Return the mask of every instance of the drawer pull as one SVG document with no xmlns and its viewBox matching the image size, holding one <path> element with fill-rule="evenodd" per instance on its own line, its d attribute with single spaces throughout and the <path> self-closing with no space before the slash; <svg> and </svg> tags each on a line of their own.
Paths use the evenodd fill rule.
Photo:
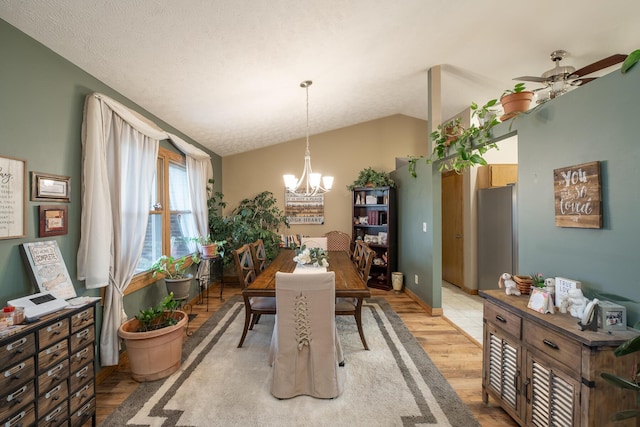
<svg viewBox="0 0 640 427">
<path fill-rule="evenodd" d="M 556 350 L 560 349 L 559 348 L 556 344 L 551 341 L 547 339 L 544 339 L 543 342 L 546 345 Z"/>
<path fill-rule="evenodd" d="M 501 321 L 499 322 L 505 323 L 507 322 L 506 319 L 499 315 L 496 315 L 496 320 Z"/>
<path fill-rule="evenodd" d="M 80 370 L 75 374 L 76 378 L 87 378 L 88 366 L 86 366 Z"/>
<path fill-rule="evenodd" d="M 18 354 L 22 353 L 24 350 L 20 348 L 18 347 L 20 347 L 27 343 L 27 341 L 26 337 L 24 337 L 20 339 L 11 343 L 6 346 L 6 350 L 9 351 L 16 350 L 15 353 Z"/>
<path fill-rule="evenodd" d="M 52 377 L 52 375 L 55 379 L 59 379 L 60 378 L 58 374 L 56 373 L 64 368 L 64 364 L 62 363 L 58 365 L 51 369 L 47 372 L 47 376 Z"/>
<path fill-rule="evenodd" d="M 25 393 L 27 391 L 27 387 L 26 385 L 21 388 L 17 390 L 13 393 L 7 396 L 7 402 L 11 402 L 11 401 L 15 400 L 19 403 L 23 401 L 22 400 L 21 395 Z"/>
<path fill-rule="evenodd" d="M 7 422 L 5 425 L 6 427 L 10 427 L 18 425 L 22 424 L 18 424 L 21 420 L 25 418 L 26 414 L 26 411 L 22 411 L 9 420 Z"/>
<path fill-rule="evenodd" d="M 86 404 L 81 408 L 77 411 L 77 416 L 80 417 L 84 415 L 86 411 L 89 411 L 91 407 L 91 403 L 90 402 Z"/>
<path fill-rule="evenodd" d="M 76 334 L 76 338 L 82 341 L 86 340 L 89 336 L 89 332 L 90 332 L 88 329 Z"/>
<path fill-rule="evenodd" d="M 56 335 L 60 335 L 60 331 L 57 329 L 61 329 L 62 327 L 62 322 L 57 322 L 59 323 L 55 323 L 47 328 L 47 332 L 52 332 Z"/>
<path fill-rule="evenodd" d="M 53 389 L 46 393 L 45 396 L 47 399 L 52 398 L 54 399 L 52 400 L 58 400 L 59 398 L 60 397 L 56 395 L 61 391 L 61 385 L 58 385 Z"/>
<path fill-rule="evenodd" d="M 76 318 L 83 322 L 89 320 L 90 318 L 90 313 L 87 311 L 84 312 L 76 314 Z"/>
<path fill-rule="evenodd" d="M 78 398 L 82 397 L 83 398 L 88 396 L 85 392 L 89 391 L 89 384 L 87 384 L 81 389 L 77 392 L 76 391 L 75 397 Z"/>
<path fill-rule="evenodd" d="M 86 348 L 76 353 L 75 356 L 77 359 L 84 360 L 88 358 L 88 348 Z"/>
<path fill-rule="evenodd" d="M 60 406 L 53 411 L 49 414 L 47 415 L 46 420 L 47 421 L 51 421 L 56 422 L 57 420 L 56 416 L 60 414 L 62 410 L 62 407 Z"/>
<path fill-rule="evenodd" d="M 52 354 L 55 356 L 59 356 L 60 353 L 57 351 L 62 350 L 63 346 L 62 343 L 58 343 L 58 344 L 46 350 L 45 353 L 47 355 Z"/>
<path fill-rule="evenodd" d="M 26 364 L 23 362 L 8 370 L 4 372 L 4 378 L 8 378 L 13 376 L 14 379 L 18 379 L 21 377 L 17 374 L 25 368 Z"/>
</svg>

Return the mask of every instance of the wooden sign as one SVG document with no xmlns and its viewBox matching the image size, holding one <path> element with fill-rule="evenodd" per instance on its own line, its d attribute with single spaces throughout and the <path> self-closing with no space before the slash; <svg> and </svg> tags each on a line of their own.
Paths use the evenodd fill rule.
<svg viewBox="0 0 640 427">
<path fill-rule="evenodd" d="M 554 170 L 555 219 L 555 225 L 561 227 L 586 228 L 602 228 L 602 206 L 600 172 L 600 162 L 591 162 Z"/>
</svg>

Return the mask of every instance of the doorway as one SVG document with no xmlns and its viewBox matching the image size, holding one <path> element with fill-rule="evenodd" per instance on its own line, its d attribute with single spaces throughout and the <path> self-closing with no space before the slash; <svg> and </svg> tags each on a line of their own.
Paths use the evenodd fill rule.
<svg viewBox="0 0 640 427">
<path fill-rule="evenodd" d="M 464 288 L 464 242 L 463 211 L 464 207 L 463 194 L 463 176 L 453 171 L 449 171 L 442 174 L 442 199 L 441 203 L 442 209 L 442 279 L 460 288 Z"/>
</svg>

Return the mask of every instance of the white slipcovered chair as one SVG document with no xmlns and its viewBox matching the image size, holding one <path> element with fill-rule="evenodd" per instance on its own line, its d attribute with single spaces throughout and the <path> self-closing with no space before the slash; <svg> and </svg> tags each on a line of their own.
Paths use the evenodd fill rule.
<svg viewBox="0 0 640 427">
<path fill-rule="evenodd" d="M 319 398 L 336 398 L 343 390 L 342 380 L 338 372 L 343 358 L 342 351 L 336 329 L 335 320 L 335 272 L 301 274 L 276 272 L 276 320 L 273 333 L 269 360 L 273 368 L 273 376 L 271 388 L 272 395 L 280 399 L 290 398 L 300 395 L 307 395 Z"/>
<path fill-rule="evenodd" d="M 307 248 L 320 248 L 324 250 L 327 250 L 327 237 L 301 237 L 301 245 L 303 245 Z"/>
</svg>

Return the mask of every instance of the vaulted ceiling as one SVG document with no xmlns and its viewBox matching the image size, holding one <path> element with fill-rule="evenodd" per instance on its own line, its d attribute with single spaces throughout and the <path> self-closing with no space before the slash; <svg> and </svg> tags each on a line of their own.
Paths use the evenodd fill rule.
<svg viewBox="0 0 640 427">
<path fill-rule="evenodd" d="M 559 48 L 569 52 L 563 63 L 578 68 L 615 53 L 627 54 L 638 47 L 640 2 L 633 0 L 598 2 L 543 0 L 530 1 L 494 0 L 157 0 L 153 1 L 129 0 L 99 1 L 73 0 L 0 0 L 0 17 L 222 157 L 305 136 L 305 91 L 298 85 L 304 80 L 315 81 L 309 89 L 310 132 L 315 134 L 395 114 L 427 119 L 427 69 L 442 64 L 443 76 L 443 118 L 453 116 L 474 101 L 483 103 L 515 84 L 512 78 L 525 75 L 537 76 L 554 66 L 548 55 Z M 529 89 L 541 86 L 530 82 Z"/>
</svg>

